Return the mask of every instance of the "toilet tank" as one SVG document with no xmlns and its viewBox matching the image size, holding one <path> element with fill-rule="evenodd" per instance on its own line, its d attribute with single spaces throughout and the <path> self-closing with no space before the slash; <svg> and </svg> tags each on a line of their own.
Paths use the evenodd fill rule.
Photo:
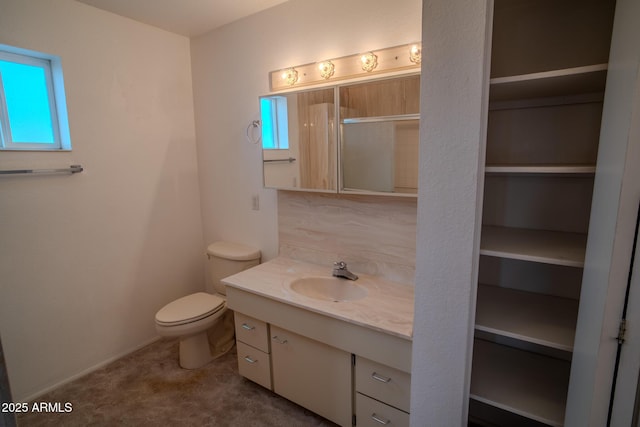
<svg viewBox="0 0 640 427">
<path fill-rule="evenodd" d="M 207 254 L 209 261 L 209 273 L 210 279 L 207 284 L 207 291 L 210 293 L 218 293 L 226 296 L 225 285 L 220 281 L 224 278 L 259 264 L 261 256 L 260 250 L 247 245 L 231 242 L 218 241 L 209 245 L 207 249 Z"/>
</svg>

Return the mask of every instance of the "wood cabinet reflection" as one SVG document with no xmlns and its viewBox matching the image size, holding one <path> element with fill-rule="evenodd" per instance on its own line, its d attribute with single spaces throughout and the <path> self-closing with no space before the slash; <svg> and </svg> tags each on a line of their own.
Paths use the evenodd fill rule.
<svg viewBox="0 0 640 427">
<path fill-rule="evenodd" d="M 319 90 L 313 90 L 266 97 L 261 98 L 261 111 L 263 127 L 263 144 L 264 186 L 274 188 L 315 190 L 337 192 L 337 156 L 335 122 L 334 88 Z"/>
<path fill-rule="evenodd" d="M 340 87 L 341 123 L 341 192 L 377 192 L 399 194 L 416 194 L 418 186 L 419 117 L 420 75 L 411 76 L 357 84 Z"/>
</svg>

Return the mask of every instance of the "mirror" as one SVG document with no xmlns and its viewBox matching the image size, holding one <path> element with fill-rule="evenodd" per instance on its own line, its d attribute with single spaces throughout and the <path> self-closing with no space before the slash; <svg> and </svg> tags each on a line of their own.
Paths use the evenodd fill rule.
<svg viewBox="0 0 640 427">
<path fill-rule="evenodd" d="M 417 194 L 418 166 L 419 123 L 418 119 L 397 120 L 387 119 L 373 122 L 350 122 L 346 120 L 341 127 L 341 136 L 342 192 L 360 191 L 413 194 Z"/>
<path fill-rule="evenodd" d="M 375 81 L 340 87 L 340 107 L 341 119 L 340 126 L 341 192 L 372 192 L 411 195 L 417 194 L 418 184 L 419 122 L 419 103 L 420 75 Z"/>
<path fill-rule="evenodd" d="M 337 192 L 337 151 L 335 121 L 335 88 L 326 89 L 314 90 L 260 97 L 260 103 L 262 130 L 262 142 L 264 183 L 265 187 L 284 189 L 296 189 Z"/>
<path fill-rule="evenodd" d="M 270 188 L 328 192 L 406 195 L 417 195 L 418 177 L 420 74 L 374 80 L 341 86 L 271 95 L 260 98 L 264 186 Z M 340 140 L 340 149 L 338 157 L 338 129 Z M 339 127 L 335 126 L 337 110 Z M 336 94 L 340 103 L 336 109 Z"/>
</svg>

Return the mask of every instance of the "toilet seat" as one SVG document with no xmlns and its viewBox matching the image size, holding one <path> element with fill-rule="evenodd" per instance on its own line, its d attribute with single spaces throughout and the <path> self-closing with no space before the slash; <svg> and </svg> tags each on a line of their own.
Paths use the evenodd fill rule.
<svg viewBox="0 0 640 427">
<path fill-rule="evenodd" d="M 158 311 L 156 315 L 156 324 L 164 326 L 174 326 L 192 323 L 210 316 L 226 307 L 226 301 L 222 298 L 218 296 L 203 292 L 198 292 L 178 299 L 168 304 Z"/>
</svg>

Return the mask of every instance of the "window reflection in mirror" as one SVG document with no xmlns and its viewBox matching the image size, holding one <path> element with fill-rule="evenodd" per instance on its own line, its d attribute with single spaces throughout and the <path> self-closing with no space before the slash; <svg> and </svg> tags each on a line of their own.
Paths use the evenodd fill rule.
<svg viewBox="0 0 640 427">
<path fill-rule="evenodd" d="M 262 139 L 263 149 L 267 150 L 274 149 L 281 149 L 285 150 L 289 148 L 288 129 L 287 98 L 283 96 L 273 96 L 271 97 L 265 97 L 261 98 L 260 103 L 262 130 Z"/>
<path fill-rule="evenodd" d="M 337 156 L 335 120 L 334 88 L 322 89 L 261 97 L 260 102 L 262 129 L 264 186 L 272 188 L 316 190 L 336 192 L 337 188 Z"/>
</svg>

